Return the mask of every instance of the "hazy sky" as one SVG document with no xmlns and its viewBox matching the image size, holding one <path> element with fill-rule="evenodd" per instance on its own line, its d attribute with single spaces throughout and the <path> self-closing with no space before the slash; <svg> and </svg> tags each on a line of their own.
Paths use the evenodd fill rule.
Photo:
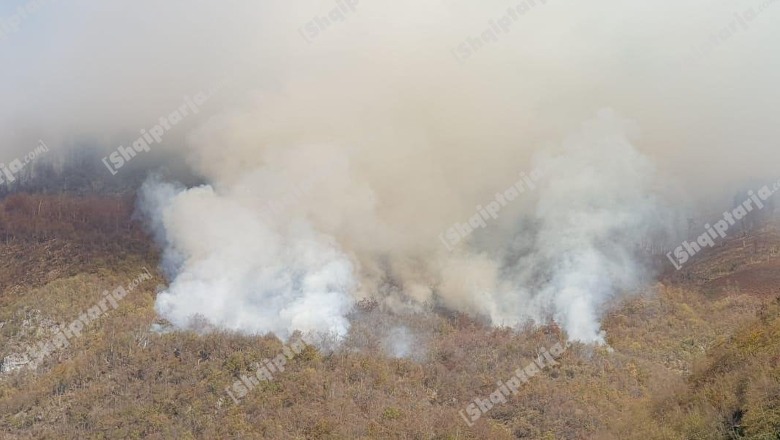
<svg viewBox="0 0 780 440">
<path fill-rule="evenodd" d="M 298 129 L 314 136 L 337 136 L 370 108 L 398 118 L 386 125 L 423 130 L 434 136 L 491 144 L 489 149 L 516 151 L 519 157 L 528 157 L 539 141 L 558 141 L 601 108 L 610 107 L 639 123 L 643 133 L 638 146 L 685 188 L 709 188 L 734 176 L 775 174 L 777 159 L 780 53 L 775 47 L 780 35 L 780 7 L 777 1 L 664 0 L 655 2 L 538 0 L 524 7 L 525 2 L 445 0 L 355 1 L 354 12 L 341 1 L 152 1 L 42 0 L 40 9 L 20 21 L 18 29 L 0 40 L 0 97 L 0 160 L 8 160 L 33 148 L 40 137 L 56 147 L 89 138 L 111 150 L 134 139 L 138 131 L 179 106 L 183 96 L 193 94 L 232 74 L 235 81 L 209 104 L 208 109 L 171 134 L 162 148 L 181 148 L 189 132 L 212 116 L 262 110 L 279 116 L 279 124 L 309 124 Z M 456 58 L 460 44 L 478 37 L 507 14 L 509 6 L 526 12 L 507 30 L 462 61 Z M 13 0 L 0 4 L 0 18 L 8 30 L 16 8 L 28 3 Z M 322 30 L 315 18 L 328 16 L 339 4 L 347 10 L 333 16 L 341 20 Z M 714 37 L 719 45 L 695 59 L 688 58 Z M 734 17 L 752 9 L 756 16 L 743 24 Z M 315 129 L 314 124 L 332 125 L 330 130 Z"/>
</svg>

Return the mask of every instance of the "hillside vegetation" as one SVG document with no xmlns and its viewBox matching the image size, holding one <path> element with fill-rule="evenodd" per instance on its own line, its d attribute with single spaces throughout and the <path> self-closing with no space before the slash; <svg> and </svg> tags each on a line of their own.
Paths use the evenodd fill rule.
<svg viewBox="0 0 780 440">
<path fill-rule="evenodd" d="M 0 375 L 0 430 L 2 439 L 517 439 L 780 439 L 780 288 L 774 275 L 780 271 L 780 239 L 775 225 L 731 241 L 696 260 L 679 273 L 666 273 L 655 286 L 612 306 L 604 321 L 609 347 L 573 345 L 551 366 L 530 379 L 507 403 L 498 404 L 470 427 L 459 414 L 476 398 L 486 398 L 517 369 L 525 367 L 545 349 L 566 339 L 555 325 L 518 331 L 490 328 L 474 317 L 438 311 L 397 317 L 373 303 L 361 303 L 352 315 L 353 326 L 346 341 L 332 351 L 309 346 L 289 358 L 283 369 L 235 402 L 225 389 L 286 349 L 273 335 L 250 336 L 221 332 L 172 332 L 154 311 L 155 294 L 166 281 L 156 272 L 159 254 L 138 223 L 132 222 L 132 197 L 11 196 L 0 203 L 0 343 L 3 371 Z M 53 351 L 36 369 L 24 365 L 19 357 L 30 345 L 43 341 L 103 299 L 103 292 L 128 285 L 147 270 L 152 273 L 111 310 L 89 324 L 67 347 Z M 410 356 L 396 359 L 387 354 L 387 334 L 412 338 Z"/>
</svg>

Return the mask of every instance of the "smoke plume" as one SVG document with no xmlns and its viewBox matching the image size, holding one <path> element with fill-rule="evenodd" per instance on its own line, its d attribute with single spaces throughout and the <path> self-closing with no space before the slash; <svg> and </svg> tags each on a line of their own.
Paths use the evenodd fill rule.
<svg viewBox="0 0 780 440">
<path fill-rule="evenodd" d="M 296 330 L 347 335 L 350 311 L 357 300 L 371 298 L 395 314 L 444 307 L 469 314 L 496 325 L 556 322 L 576 341 L 603 342 L 599 320 L 610 301 L 640 288 L 653 275 L 633 253 L 636 243 L 677 234 L 679 220 L 707 208 L 728 209 L 736 186 L 750 178 L 776 180 L 780 55 L 769 43 L 778 38 L 778 4 L 760 1 L 742 7 L 697 0 L 663 1 L 645 5 L 609 0 L 579 4 L 564 0 L 483 1 L 433 0 L 301 2 L 232 0 L 218 3 L 200 0 L 83 2 L 51 2 L 0 45 L 0 55 L 16 60 L 0 73 L 0 90 L 8 104 L 0 110 L 2 160 L 12 160 L 42 139 L 53 149 L 79 148 L 85 138 L 109 152 L 130 144 L 189 97 L 227 83 L 194 114 L 165 133 L 165 140 L 139 155 L 154 168 L 185 165 L 203 186 L 149 179 L 140 192 L 139 207 L 164 250 L 163 265 L 171 284 L 157 299 L 157 312 L 181 328 L 200 316 L 220 327 L 251 333 L 273 332 L 284 338 Z M 522 192 L 515 184 L 536 171 L 543 178 Z M 454 224 L 462 227 L 456 245 L 446 237 Z M 491 203 L 507 193 L 516 194 L 496 211 Z"/>
<path fill-rule="evenodd" d="M 425 229 L 427 213 L 410 218 L 383 213 L 382 205 L 395 195 L 396 187 L 382 187 L 380 177 L 354 165 L 361 162 L 361 151 L 329 146 L 305 146 L 266 151 L 265 164 L 218 185 L 176 190 L 169 184 L 150 180 L 143 188 L 142 205 L 164 238 L 166 271 L 173 275 L 170 288 L 158 296 L 157 310 L 176 325 L 185 327 L 197 315 L 221 327 L 248 332 L 272 332 L 285 338 L 296 330 L 345 336 L 350 326 L 346 316 L 357 300 L 371 298 L 396 311 L 443 306 L 489 319 L 493 324 L 514 326 L 528 322 L 558 322 L 573 339 L 601 343 L 599 317 L 605 303 L 616 294 L 637 288 L 641 272 L 631 253 L 639 237 L 647 235 L 660 218 L 651 188 L 655 179 L 653 166 L 628 140 L 637 127 L 606 109 L 574 136 L 536 156 L 536 166 L 548 176 L 528 198 L 525 209 L 507 209 L 504 220 L 510 227 L 502 236 L 515 239 L 498 246 L 475 239 L 452 251 L 435 239 L 435 228 L 413 241 L 404 236 Z M 410 191 L 396 201 L 393 210 L 409 211 L 426 200 Z M 460 198 L 455 194 L 439 204 L 457 204 Z M 516 241 L 528 240 L 526 247 Z"/>
</svg>

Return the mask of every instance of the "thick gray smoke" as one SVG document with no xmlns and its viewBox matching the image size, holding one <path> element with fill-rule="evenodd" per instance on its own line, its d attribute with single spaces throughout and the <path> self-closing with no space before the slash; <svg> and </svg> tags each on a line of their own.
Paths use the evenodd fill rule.
<svg viewBox="0 0 780 440">
<path fill-rule="evenodd" d="M 158 313 L 184 328 L 198 315 L 221 327 L 250 332 L 273 332 L 285 338 L 296 330 L 345 336 L 350 326 L 346 317 L 355 301 L 371 297 L 392 308 L 443 306 L 490 319 L 496 325 L 518 325 L 527 322 L 557 321 L 573 339 L 589 342 L 603 342 L 598 321 L 604 304 L 615 295 L 637 287 L 643 269 L 634 262 L 632 248 L 661 219 L 651 189 L 655 178 L 653 166 L 628 140 L 636 127 L 606 109 L 559 147 L 540 152 L 534 165 L 548 175 L 528 198 L 528 209 L 506 210 L 504 221 L 512 226 L 509 232 L 530 245 L 488 245 L 475 241 L 451 251 L 432 237 L 413 243 L 403 238 L 410 220 L 382 214 L 381 204 L 395 192 L 377 185 L 375 176 L 353 166 L 360 161 L 360 153 L 332 147 L 292 147 L 267 153 L 266 164 L 235 177 L 227 185 L 175 190 L 170 184 L 150 180 L 143 188 L 142 204 L 166 243 L 166 270 L 174 276 L 170 288 L 157 297 Z M 422 201 L 413 193 L 407 193 L 399 208 Z M 458 194 L 438 203 L 458 204 Z M 410 221 L 424 223 L 427 213 Z"/>
<path fill-rule="evenodd" d="M 599 319 L 610 300 L 637 288 L 649 275 L 630 253 L 636 244 L 669 229 L 669 213 L 658 207 L 671 206 L 687 214 L 708 205 L 729 207 L 735 185 L 749 178 L 775 178 L 777 159 L 780 53 L 769 44 L 780 35 L 778 2 L 760 1 L 739 7 L 702 0 L 662 1 L 644 5 L 616 0 L 576 3 L 564 0 L 482 1 L 399 0 L 395 2 L 235 0 L 217 3 L 203 0 L 83 2 L 53 2 L 0 44 L 0 54 L 16 60 L 0 73 L 0 89 L 7 103 L 0 111 L 0 143 L 9 161 L 42 138 L 53 150 L 85 135 L 105 146 L 106 154 L 131 143 L 190 97 L 230 76 L 230 83 L 143 154 L 145 158 L 175 157 L 208 184 L 192 189 L 150 179 L 142 191 L 141 205 L 165 250 L 164 262 L 171 286 L 158 297 L 158 313 L 184 328 L 197 314 L 219 326 L 249 332 L 273 331 L 283 337 L 295 330 L 344 334 L 349 330 L 348 312 L 356 299 L 373 298 L 397 312 L 443 306 L 482 317 L 499 326 L 555 320 L 575 339 L 601 343 Z M 542 168 L 543 176 L 534 188 L 510 188 Z M 496 193 L 519 193 L 495 210 Z"/>
</svg>

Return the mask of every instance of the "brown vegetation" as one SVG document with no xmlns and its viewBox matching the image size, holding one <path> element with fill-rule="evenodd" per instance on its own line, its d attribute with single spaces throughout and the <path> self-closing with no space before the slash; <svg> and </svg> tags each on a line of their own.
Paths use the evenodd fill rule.
<svg viewBox="0 0 780 440">
<path fill-rule="evenodd" d="M 36 371 L 23 370 L 0 375 L 0 436 L 4 439 L 385 439 L 771 439 L 780 431 L 780 307 L 766 289 L 773 279 L 711 294 L 701 289 L 724 277 L 738 278 L 755 266 L 780 268 L 780 258 L 772 255 L 772 230 L 767 230 L 760 255 L 751 254 L 752 247 L 732 244 L 692 265 L 687 275 L 676 275 L 648 292 L 614 305 L 604 322 L 610 348 L 573 345 L 555 366 L 532 378 L 509 403 L 496 406 L 471 428 L 457 414 L 475 397 L 485 397 L 518 368 L 527 365 L 543 346 L 548 348 L 564 337 L 555 326 L 517 331 L 489 328 L 465 315 L 425 314 L 395 317 L 373 304 L 362 304 L 353 317 L 353 327 L 347 341 L 335 352 L 307 349 L 289 362 L 285 370 L 235 404 L 224 391 L 241 375 L 253 371 L 252 364 L 282 353 L 282 343 L 272 336 L 244 336 L 227 333 L 151 332 L 157 320 L 154 308 L 155 289 L 161 278 L 146 282 L 123 301 L 120 307 L 90 326 L 70 347 L 53 353 Z M 0 358 L 44 337 L 50 326 L 67 322 L 100 299 L 100 291 L 128 283 L 145 268 L 156 268 L 157 256 L 138 225 L 130 221 L 132 206 L 128 199 L 33 196 L 20 195 L 0 203 L 0 253 L 3 263 L 0 273 Z M 407 327 L 421 349 L 412 359 L 394 359 L 383 351 L 384 330 L 400 324 Z"/>
</svg>

